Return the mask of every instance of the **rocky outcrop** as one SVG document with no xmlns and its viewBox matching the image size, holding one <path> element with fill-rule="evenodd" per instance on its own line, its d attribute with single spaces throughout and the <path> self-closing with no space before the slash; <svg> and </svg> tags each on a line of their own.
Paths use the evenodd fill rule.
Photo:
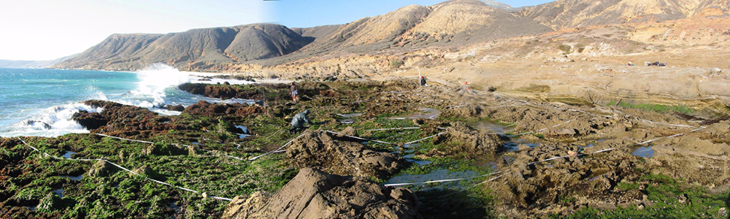
<svg viewBox="0 0 730 219">
<path fill-rule="evenodd" d="M 193 115 L 197 115 L 209 117 L 216 116 L 221 116 L 225 115 L 230 116 L 240 116 L 244 117 L 250 115 L 261 113 L 264 111 L 263 107 L 259 106 L 238 103 L 230 104 L 212 104 L 208 102 L 202 100 L 197 103 L 187 107 L 183 112 Z"/>
<path fill-rule="evenodd" d="M 99 113 L 94 113 L 83 110 L 73 114 L 73 119 L 79 123 L 82 126 L 90 130 L 99 128 L 100 127 L 105 126 L 109 121 L 108 119 L 103 116 Z"/>
<path fill-rule="evenodd" d="M 239 87 L 233 86 L 227 86 L 208 84 L 196 84 L 186 83 L 178 86 L 181 90 L 194 94 L 202 95 L 207 97 L 225 99 L 237 98 L 244 99 L 262 99 L 263 93 L 256 89 L 243 89 Z M 286 85 L 269 85 L 260 87 L 268 87 L 277 89 L 286 89 L 289 87 Z"/>
<path fill-rule="evenodd" d="M 447 152 L 452 154 L 463 153 L 469 154 L 470 156 L 475 155 L 493 155 L 503 143 L 499 135 L 495 133 L 481 133 L 468 127 L 465 124 L 456 122 L 452 127 L 447 128 L 446 133 L 438 136 L 434 138 L 435 144 L 441 144 L 449 142 L 450 147 L 446 148 Z"/>
<path fill-rule="evenodd" d="M 328 174 L 316 169 L 304 168 L 286 185 L 274 194 L 259 192 L 255 193 L 249 197 L 238 196 L 224 210 L 223 218 L 374 218 L 422 218 L 416 211 L 417 200 L 415 195 L 409 190 L 402 188 L 389 188 L 378 185 L 373 182 L 361 177 L 352 177 L 333 175 Z"/>
<path fill-rule="evenodd" d="M 333 174 L 348 175 L 367 177 L 386 178 L 403 168 L 407 167 L 407 163 L 404 159 L 387 152 L 377 152 L 362 145 L 358 140 L 321 131 L 311 133 L 307 133 L 292 142 L 286 153 L 294 165 L 299 168 L 318 168 Z"/>
<path fill-rule="evenodd" d="M 132 106 L 108 101 L 90 100 L 83 103 L 96 108 L 102 108 L 101 112 L 91 112 L 82 111 L 74 114 L 72 118 L 86 128 L 95 132 L 118 131 L 138 133 L 142 131 L 148 131 L 152 130 L 159 131 L 167 129 L 159 120 L 160 116 L 150 110 L 140 107 Z"/>
</svg>

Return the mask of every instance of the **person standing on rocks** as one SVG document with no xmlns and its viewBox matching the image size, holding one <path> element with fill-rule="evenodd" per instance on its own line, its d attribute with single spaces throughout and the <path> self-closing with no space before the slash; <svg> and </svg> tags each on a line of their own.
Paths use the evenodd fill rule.
<svg viewBox="0 0 730 219">
<path fill-rule="evenodd" d="M 425 86 L 426 84 L 426 80 L 424 76 L 421 76 L 420 84 L 421 86 Z"/>
<path fill-rule="evenodd" d="M 297 96 L 296 98 L 297 92 L 298 94 L 297 88 L 294 82 L 291 82 L 290 91 L 290 93 L 292 97 L 293 102 L 296 103 L 297 101 Z"/>
<path fill-rule="evenodd" d="M 291 132 L 296 132 L 301 131 L 304 127 L 305 124 L 310 124 L 310 125 L 314 124 L 308 119 L 308 114 L 310 114 L 310 110 L 306 109 L 304 112 L 296 114 L 292 119 L 291 124 L 291 128 L 288 130 Z"/>
</svg>

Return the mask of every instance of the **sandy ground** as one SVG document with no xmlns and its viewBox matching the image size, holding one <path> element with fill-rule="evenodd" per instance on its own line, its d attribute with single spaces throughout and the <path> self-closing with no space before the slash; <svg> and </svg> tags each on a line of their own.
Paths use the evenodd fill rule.
<svg viewBox="0 0 730 219">
<path fill-rule="evenodd" d="M 594 57 L 570 57 L 563 62 L 541 62 L 537 60 L 514 59 L 502 60 L 498 62 L 475 61 L 467 62 L 455 62 L 451 65 L 428 68 L 421 68 L 421 73 L 432 81 L 461 87 L 466 82 L 475 90 L 487 90 L 491 87 L 501 94 L 531 98 L 549 101 L 558 98 L 579 98 L 592 103 L 603 105 L 613 102 L 648 103 L 672 105 L 685 105 L 697 108 L 705 108 L 717 103 L 724 105 L 730 104 L 730 63 L 722 59 L 730 54 L 730 50 L 714 51 L 712 55 L 701 49 L 679 52 L 670 52 L 674 55 L 650 53 L 619 57 L 598 58 Z M 397 71 L 394 75 L 403 77 L 416 78 L 418 74 L 417 69 Z M 656 61 L 668 63 L 665 67 L 645 66 L 643 62 L 653 62 Z M 711 73 L 713 68 L 722 69 L 722 73 Z M 636 66 L 627 66 L 627 62 L 633 62 Z"/>
</svg>

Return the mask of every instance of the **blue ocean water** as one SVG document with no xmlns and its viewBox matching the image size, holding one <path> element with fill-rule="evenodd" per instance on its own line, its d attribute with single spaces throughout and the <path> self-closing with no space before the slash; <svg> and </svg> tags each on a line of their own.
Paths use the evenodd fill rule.
<svg viewBox="0 0 730 219">
<path fill-rule="evenodd" d="M 213 102 L 222 102 L 219 100 L 195 95 L 179 90 L 176 85 L 190 81 L 188 73 L 178 71 L 171 67 L 163 65 L 154 65 L 147 69 L 137 72 L 90 71 L 80 70 L 34 69 L 0 69 L 0 136 L 57 136 L 69 133 L 78 133 L 89 132 L 71 119 L 72 115 L 80 110 L 84 110 L 92 112 L 103 110 L 90 107 L 79 102 L 92 99 L 106 100 L 149 108 L 154 111 L 163 114 L 175 114 L 180 112 L 169 111 L 159 108 L 165 105 L 190 105 L 202 100 Z M 233 102 L 242 100 L 227 100 Z"/>
</svg>

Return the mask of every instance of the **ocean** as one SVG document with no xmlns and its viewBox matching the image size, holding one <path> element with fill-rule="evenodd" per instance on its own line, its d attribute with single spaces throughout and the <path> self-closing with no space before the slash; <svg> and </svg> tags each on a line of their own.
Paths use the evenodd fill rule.
<svg viewBox="0 0 730 219">
<path fill-rule="evenodd" d="M 137 72 L 90 71 L 82 70 L 34 69 L 6 69 L 0 68 L 0 136 L 6 137 L 17 136 L 39 136 L 52 137 L 70 133 L 85 133 L 90 132 L 71 119 L 73 114 L 81 110 L 96 112 L 104 109 L 95 109 L 80 102 L 93 99 L 111 101 L 143 107 L 164 115 L 175 115 L 181 112 L 171 111 L 160 108 L 166 105 L 180 105 L 187 106 L 202 100 L 213 102 L 251 102 L 247 100 L 222 100 L 190 94 L 177 88 L 177 85 L 191 81 L 191 75 L 187 72 L 181 72 L 169 66 L 156 64 Z"/>
</svg>

